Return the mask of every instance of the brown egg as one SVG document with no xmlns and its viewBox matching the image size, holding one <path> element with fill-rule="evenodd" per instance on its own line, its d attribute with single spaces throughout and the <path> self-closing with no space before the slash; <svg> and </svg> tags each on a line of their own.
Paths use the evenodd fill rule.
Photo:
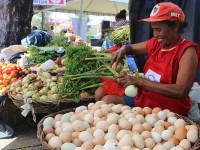
<svg viewBox="0 0 200 150">
<path fill-rule="evenodd" d="M 168 122 L 164 122 L 163 125 L 166 130 L 167 130 L 169 126 L 172 126 L 172 124 Z"/>
<path fill-rule="evenodd" d="M 133 133 L 134 132 L 138 132 L 140 135 L 144 130 L 144 126 L 143 128 L 142 124 L 138 123 L 139 124 L 135 124 L 132 128 Z"/>
<path fill-rule="evenodd" d="M 158 107 L 154 107 L 156 108 L 153 108 L 152 113 L 156 113 L 156 114 L 160 111 L 162 111 L 162 109 Z"/>
<path fill-rule="evenodd" d="M 63 144 L 64 143 L 71 142 L 72 140 L 72 136 L 71 132 L 62 132 L 62 134 L 61 132 L 59 136 Z"/>
<path fill-rule="evenodd" d="M 165 126 L 160 125 L 155 127 L 155 132 L 158 132 L 160 134 L 165 130 L 164 127 Z"/>
<path fill-rule="evenodd" d="M 135 116 L 141 113 L 137 110 L 134 110 L 132 111 Z"/>
<path fill-rule="evenodd" d="M 102 119 L 100 120 L 106 121 L 108 119 L 106 118 L 108 117 L 104 116 L 100 118 Z"/>
<path fill-rule="evenodd" d="M 176 137 L 172 137 L 167 141 L 170 141 L 174 143 L 176 147 L 179 143 L 179 141 Z"/>
<path fill-rule="evenodd" d="M 54 120 L 56 121 L 60 121 L 62 117 L 62 114 L 58 114 L 56 115 Z"/>
<path fill-rule="evenodd" d="M 149 107 L 145 107 L 144 109 L 143 107 L 144 116 L 145 116 L 152 113 L 152 109 Z"/>
<path fill-rule="evenodd" d="M 54 130 L 52 126 L 48 125 L 47 125 L 43 128 L 43 132 L 46 134 L 50 133 L 54 133 Z"/>
<path fill-rule="evenodd" d="M 72 135 L 73 140 L 74 139 L 79 137 L 80 132 L 73 132 Z"/>
<path fill-rule="evenodd" d="M 104 145 L 105 144 L 105 140 L 104 137 L 100 136 L 95 137 L 93 140 L 92 140 L 95 146 L 96 145 Z"/>
<path fill-rule="evenodd" d="M 56 135 L 53 133 L 48 133 L 45 137 L 45 139 L 47 142 L 54 136 Z"/>
<path fill-rule="evenodd" d="M 144 130 L 149 131 L 151 131 L 152 127 L 152 125 L 150 123 L 146 122 L 145 122 L 141 125 L 144 127 Z"/>
<path fill-rule="evenodd" d="M 86 150 L 92 150 L 94 146 L 94 142 L 93 144 L 92 140 L 89 140 L 85 142 L 80 146 Z"/>
<path fill-rule="evenodd" d="M 62 127 L 58 127 L 55 129 L 55 133 L 58 137 L 60 134 L 63 130 L 63 128 Z"/>
<path fill-rule="evenodd" d="M 180 141 L 184 139 L 186 139 L 187 131 L 187 129 L 186 128 L 182 126 L 183 127 L 178 127 L 175 131 L 175 137 Z"/>
<path fill-rule="evenodd" d="M 78 147 L 80 147 L 83 143 L 80 139 L 76 138 L 77 139 L 73 139 L 72 143 Z"/>
</svg>

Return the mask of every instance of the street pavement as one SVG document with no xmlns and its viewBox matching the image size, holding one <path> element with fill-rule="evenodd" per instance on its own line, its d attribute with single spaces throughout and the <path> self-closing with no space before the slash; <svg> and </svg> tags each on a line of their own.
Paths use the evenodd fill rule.
<svg viewBox="0 0 200 150">
<path fill-rule="evenodd" d="M 37 131 L 36 124 L 27 123 L 26 119 L 25 121 L 21 122 L 17 125 L 13 127 L 12 127 L 15 133 L 12 138 L 4 139 L 0 139 L 0 150 L 43 150 L 43 148 L 40 141 L 37 137 Z"/>
</svg>

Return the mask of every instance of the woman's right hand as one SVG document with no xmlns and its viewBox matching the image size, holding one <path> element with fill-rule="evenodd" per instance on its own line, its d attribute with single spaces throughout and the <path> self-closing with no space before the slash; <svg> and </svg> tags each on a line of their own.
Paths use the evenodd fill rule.
<svg viewBox="0 0 200 150">
<path fill-rule="evenodd" d="M 112 56 L 110 66 L 112 66 L 115 61 L 116 65 L 118 65 L 118 64 L 122 59 L 123 58 L 125 57 L 126 53 L 126 48 L 125 50 L 126 46 L 122 46 L 120 49 L 112 53 Z"/>
</svg>

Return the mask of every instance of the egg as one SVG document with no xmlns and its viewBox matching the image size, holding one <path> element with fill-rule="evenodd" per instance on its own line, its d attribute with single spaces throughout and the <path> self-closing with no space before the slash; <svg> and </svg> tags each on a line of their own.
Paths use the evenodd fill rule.
<svg viewBox="0 0 200 150">
<path fill-rule="evenodd" d="M 77 147 L 73 150 L 85 150 L 85 149 L 81 147 Z"/>
<path fill-rule="evenodd" d="M 100 118 L 104 115 L 101 109 L 97 109 L 94 113 L 94 117 L 99 117 Z"/>
<path fill-rule="evenodd" d="M 85 115 L 84 116 L 84 121 L 88 123 L 92 123 L 94 119 L 93 115 L 89 113 Z"/>
<path fill-rule="evenodd" d="M 144 107 L 143 110 L 145 116 L 152 113 L 152 109 L 149 107 Z"/>
<path fill-rule="evenodd" d="M 152 149 L 155 145 L 155 143 L 153 139 L 152 138 L 149 138 L 145 139 L 144 143 L 145 141 L 145 146 L 148 148 Z"/>
<path fill-rule="evenodd" d="M 185 149 L 183 150 L 190 150 L 191 146 L 191 144 L 189 140 L 187 139 L 182 139 L 184 140 L 180 141 L 179 145 L 183 148 Z"/>
<path fill-rule="evenodd" d="M 46 125 L 45 127 L 44 125 L 43 131 L 45 134 L 52 133 L 54 133 L 54 130 L 52 126 L 50 125 Z"/>
<path fill-rule="evenodd" d="M 181 146 L 177 146 L 170 149 L 171 150 L 184 150 Z"/>
<path fill-rule="evenodd" d="M 144 130 L 149 131 L 151 131 L 152 127 L 152 125 L 150 123 L 146 122 L 145 121 L 142 125 L 144 129 Z"/>
<path fill-rule="evenodd" d="M 100 136 L 96 137 L 91 141 L 95 144 L 93 145 L 104 145 L 105 144 L 105 140 L 104 137 Z"/>
<path fill-rule="evenodd" d="M 153 127 L 157 121 L 153 116 L 147 115 L 145 118 L 146 122 L 150 123 Z"/>
<path fill-rule="evenodd" d="M 163 122 L 163 125 L 165 129 L 168 129 L 171 125 L 172 127 L 172 124 L 168 122 Z"/>
<path fill-rule="evenodd" d="M 143 149 L 145 146 L 144 140 L 142 136 L 140 135 L 135 134 L 135 135 L 132 136 L 132 140 L 133 140 L 135 146 L 140 149 Z"/>
<path fill-rule="evenodd" d="M 103 150 L 120 150 L 120 149 L 119 145 L 113 142 L 106 142 L 104 146 L 103 145 Z"/>
<path fill-rule="evenodd" d="M 124 146 L 120 149 L 123 150 L 132 150 L 132 147 L 128 146 Z"/>
<path fill-rule="evenodd" d="M 52 133 L 48 133 L 45 137 L 45 139 L 47 142 L 54 136 L 56 135 Z"/>
<path fill-rule="evenodd" d="M 175 137 L 171 137 L 168 141 L 169 141 L 175 144 L 176 147 L 179 143 L 179 140 Z"/>
<path fill-rule="evenodd" d="M 53 127 L 53 126 L 55 122 L 55 121 L 52 117 L 48 117 L 44 119 L 46 120 L 43 121 L 43 127 L 46 127 L 44 126 L 49 125 Z"/>
<path fill-rule="evenodd" d="M 188 131 L 186 137 L 187 135 L 187 139 L 191 142 L 194 143 L 199 139 L 198 134 L 198 132 L 194 129 L 192 129 Z"/>
<path fill-rule="evenodd" d="M 61 121 L 56 121 L 54 125 L 54 128 L 61 127 L 62 123 Z"/>
<path fill-rule="evenodd" d="M 92 150 L 94 147 L 94 143 L 91 141 L 93 140 L 89 140 L 85 142 L 80 146 L 86 150 Z"/>
<path fill-rule="evenodd" d="M 145 119 L 144 119 L 143 115 L 139 114 L 137 116 L 136 114 L 136 119 L 140 121 L 140 123 L 144 123 Z"/>
<path fill-rule="evenodd" d="M 153 149 L 154 150 L 167 150 L 165 146 L 161 144 L 157 144 Z"/>
<path fill-rule="evenodd" d="M 115 134 L 111 132 L 106 134 L 105 135 L 104 137 L 106 141 L 110 139 L 116 139 L 116 134 Z"/>
<path fill-rule="evenodd" d="M 96 124 L 96 128 L 101 129 L 104 131 L 108 131 L 109 123 L 106 121 L 100 121 Z"/>
<path fill-rule="evenodd" d="M 120 139 L 119 144 L 120 148 L 125 147 L 123 146 L 128 146 L 132 147 L 133 145 L 134 144 L 132 139 L 130 135 L 128 134 L 125 135 Z"/>
<path fill-rule="evenodd" d="M 71 123 L 75 121 L 79 121 L 78 120 L 82 121 L 82 119 L 80 115 L 76 114 L 75 114 L 71 116 L 70 121 Z"/>
<path fill-rule="evenodd" d="M 122 118 L 118 121 L 119 124 L 119 128 L 122 129 L 128 130 L 131 129 L 132 125 L 127 119 L 123 118 Z"/>
<path fill-rule="evenodd" d="M 62 143 L 61 140 L 58 136 L 55 136 L 51 138 L 48 143 L 49 146 L 54 149 L 58 149 L 61 148 Z"/>
<path fill-rule="evenodd" d="M 176 117 L 172 116 L 170 116 L 167 120 L 167 122 L 171 123 L 173 126 L 174 124 L 177 119 Z"/>
<path fill-rule="evenodd" d="M 158 115 L 160 119 L 164 121 L 167 117 L 164 111 L 160 111 L 156 114 Z"/>
<path fill-rule="evenodd" d="M 69 122 L 72 115 L 72 113 L 64 113 L 66 114 L 62 115 L 61 120 L 62 123 L 67 122 Z"/>
<path fill-rule="evenodd" d="M 164 143 L 163 144 L 164 148 L 165 147 L 169 150 L 173 147 L 175 147 L 175 144 L 173 142 L 169 141 L 168 141 Z"/>
<path fill-rule="evenodd" d="M 80 132 L 72 132 L 72 138 L 74 139 L 79 137 Z"/>
<path fill-rule="evenodd" d="M 178 127 L 175 131 L 175 137 L 180 141 L 186 138 L 187 130 L 185 127 Z"/>
<path fill-rule="evenodd" d="M 161 135 L 157 132 L 152 132 L 151 134 L 153 139 L 155 142 L 156 143 L 160 143 L 162 140 Z"/>
<path fill-rule="evenodd" d="M 165 126 L 160 125 L 155 127 L 155 132 L 158 132 L 160 134 L 165 130 L 164 127 Z"/>
<path fill-rule="evenodd" d="M 178 119 L 174 122 L 174 126 L 175 128 L 182 127 L 186 126 L 186 122 L 182 119 Z"/>
<path fill-rule="evenodd" d="M 141 135 L 144 139 L 151 138 L 152 137 L 150 132 L 148 131 L 143 131 L 141 134 Z"/>
<path fill-rule="evenodd" d="M 154 107 L 156 108 L 153 108 L 152 113 L 156 113 L 156 114 L 161 111 L 162 111 L 162 109 L 158 107 Z"/>
<path fill-rule="evenodd" d="M 142 124 L 138 123 L 139 124 L 135 124 L 132 128 L 132 131 L 135 132 L 137 132 L 141 134 L 144 130 L 144 128 Z"/>
<path fill-rule="evenodd" d="M 164 130 L 163 132 L 162 130 L 161 136 L 164 141 L 166 141 L 172 137 L 173 137 L 173 133 L 169 130 Z"/>
<path fill-rule="evenodd" d="M 89 141 L 87 140 L 92 140 L 93 138 L 93 136 L 90 132 L 86 131 L 82 131 L 81 133 L 80 131 L 79 138 L 80 140 L 84 142 Z"/>
<path fill-rule="evenodd" d="M 83 143 L 80 139 L 76 138 L 72 140 L 72 143 L 78 147 L 80 147 Z"/>
<path fill-rule="evenodd" d="M 112 108 L 112 110 L 113 112 L 118 114 L 122 112 L 121 111 L 122 105 L 118 104 L 116 106 L 115 104 Z"/>
<path fill-rule="evenodd" d="M 95 104 L 93 103 L 90 103 L 88 104 L 88 108 L 90 111 Z"/>
<path fill-rule="evenodd" d="M 95 137 L 100 136 L 104 136 L 105 134 L 103 130 L 101 129 L 96 129 L 93 133 L 94 138 Z"/>
<path fill-rule="evenodd" d="M 76 120 L 72 122 L 72 127 L 74 131 L 78 131 L 79 132 L 84 131 L 87 127 L 85 123 L 83 121 L 79 120 Z"/>
<path fill-rule="evenodd" d="M 65 143 L 61 146 L 61 150 L 74 150 L 76 147 L 74 144 L 70 143 Z"/>
<path fill-rule="evenodd" d="M 108 129 L 108 133 L 112 133 L 117 134 L 119 131 L 119 126 L 115 124 L 111 124 L 113 125 L 110 125 Z"/>
<path fill-rule="evenodd" d="M 128 121 L 133 125 L 140 123 L 140 121 L 135 118 L 129 118 Z"/>
<path fill-rule="evenodd" d="M 54 119 L 56 121 L 61 121 L 62 115 L 63 114 L 57 114 Z"/>
<path fill-rule="evenodd" d="M 126 130 L 121 130 L 117 133 L 117 137 L 118 141 L 126 134 L 128 134 L 128 131 Z"/>
<path fill-rule="evenodd" d="M 58 137 L 62 131 L 63 133 L 63 128 L 61 127 L 59 127 L 55 129 L 55 133 Z"/>
<path fill-rule="evenodd" d="M 62 132 L 62 134 L 61 132 L 59 136 L 63 144 L 64 143 L 71 142 L 72 140 L 72 134 L 69 132 Z"/>
</svg>

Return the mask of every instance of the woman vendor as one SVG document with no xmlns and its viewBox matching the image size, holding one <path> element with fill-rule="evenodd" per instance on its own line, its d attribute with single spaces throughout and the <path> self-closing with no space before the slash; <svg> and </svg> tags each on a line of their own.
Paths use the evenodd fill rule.
<svg viewBox="0 0 200 150">
<path fill-rule="evenodd" d="M 98 88 L 95 93 L 95 97 L 96 101 L 102 100 L 108 103 L 121 104 L 125 104 L 134 107 L 134 106 L 145 107 L 147 106 L 152 108 L 159 107 L 162 109 L 167 109 L 181 115 L 187 115 L 190 108 L 190 98 L 188 95 L 196 76 L 197 70 L 200 64 L 200 50 L 198 45 L 192 41 L 188 41 L 181 37 L 180 33 L 181 33 L 183 24 L 185 17 L 184 13 L 179 6 L 170 2 L 165 2 L 155 5 L 151 13 L 149 18 L 138 20 L 141 21 L 150 22 L 153 30 L 154 37 L 147 41 L 135 44 L 123 46 L 122 48 L 112 54 L 112 58 L 111 65 L 115 62 L 118 64 L 121 59 L 126 55 L 142 54 L 141 55 L 147 54 L 148 58 L 143 70 L 145 75 L 145 79 L 132 76 L 123 73 L 118 77 L 119 83 L 123 86 L 134 85 L 139 88 L 139 93 L 137 97 L 133 98 L 125 96 L 108 95 L 104 92 L 102 87 Z"/>
</svg>

